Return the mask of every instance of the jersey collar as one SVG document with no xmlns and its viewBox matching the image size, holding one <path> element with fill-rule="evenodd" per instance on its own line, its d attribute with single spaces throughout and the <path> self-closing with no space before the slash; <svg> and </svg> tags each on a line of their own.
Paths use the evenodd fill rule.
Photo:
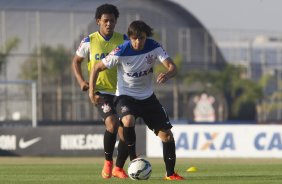
<svg viewBox="0 0 282 184">
<path fill-rule="evenodd" d="M 108 41 L 112 38 L 113 34 L 111 36 L 107 37 L 102 36 L 99 31 L 98 32 L 100 35 L 102 37 L 106 40 L 104 41 Z"/>
</svg>

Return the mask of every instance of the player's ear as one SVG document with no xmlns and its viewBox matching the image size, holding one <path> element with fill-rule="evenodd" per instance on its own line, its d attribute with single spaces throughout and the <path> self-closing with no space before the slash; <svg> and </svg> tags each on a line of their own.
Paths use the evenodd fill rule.
<svg viewBox="0 0 282 184">
<path fill-rule="evenodd" d="M 101 19 L 96 19 L 96 23 L 99 27 L 100 26 L 100 22 L 99 24 L 100 20 Z"/>
</svg>

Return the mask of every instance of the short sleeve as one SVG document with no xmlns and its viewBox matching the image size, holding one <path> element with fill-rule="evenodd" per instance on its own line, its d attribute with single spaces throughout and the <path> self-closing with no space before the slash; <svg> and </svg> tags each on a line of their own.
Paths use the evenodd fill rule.
<svg viewBox="0 0 282 184">
<path fill-rule="evenodd" d="M 90 43 L 90 39 L 91 38 L 87 37 L 83 39 L 80 44 L 76 51 L 76 55 L 78 55 L 80 57 L 85 58 L 87 57 L 89 53 Z"/>
<path fill-rule="evenodd" d="M 160 46 L 156 48 L 155 51 L 156 54 L 158 59 L 159 59 L 160 62 L 162 62 L 169 57 L 169 56 L 165 50 Z"/>
<path fill-rule="evenodd" d="M 118 46 L 116 49 L 109 53 L 106 57 L 102 59 L 102 61 L 107 68 L 111 68 L 117 65 L 119 61 L 119 58 L 121 58 L 117 55 L 116 54 L 119 50 Z"/>
</svg>

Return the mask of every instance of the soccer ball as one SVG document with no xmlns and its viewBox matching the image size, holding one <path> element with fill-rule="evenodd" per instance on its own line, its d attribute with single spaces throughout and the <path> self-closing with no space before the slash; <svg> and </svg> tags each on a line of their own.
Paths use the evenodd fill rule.
<svg viewBox="0 0 282 184">
<path fill-rule="evenodd" d="M 133 180 L 145 180 L 149 179 L 150 175 L 151 175 L 152 169 L 150 162 L 142 158 L 137 158 L 133 160 L 129 163 L 128 169 L 128 173 L 129 177 Z"/>
</svg>

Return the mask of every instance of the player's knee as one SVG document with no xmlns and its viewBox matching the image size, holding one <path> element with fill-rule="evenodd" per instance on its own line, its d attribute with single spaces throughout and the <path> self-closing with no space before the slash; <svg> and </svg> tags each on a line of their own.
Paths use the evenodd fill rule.
<svg viewBox="0 0 282 184">
<path fill-rule="evenodd" d="M 118 128 L 118 119 L 117 117 L 112 115 L 112 116 L 107 117 L 105 121 L 106 130 L 112 133 L 116 133 Z"/>
<path fill-rule="evenodd" d="M 164 138 L 163 142 L 169 142 L 174 141 L 173 135 L 171 134 L 166 134 L 165 138 Z"/>
<path fill-rule="evenodd" d="M 166 131 L 160 130 L 158 134 L 159 137 L 161 138 L 162 142 L 167 142 L 174 141 L 174 138 L 172 132 L 169 130 L 164 130 Z"/>
<path fill-rule="evenodd" d="M 135 117 L 132 115 L 127 115 L 123 117 L 122 118 L 122 122 L 125 128 L 126 127 L 133 127 L 135 124 Z"/>
</svg>

